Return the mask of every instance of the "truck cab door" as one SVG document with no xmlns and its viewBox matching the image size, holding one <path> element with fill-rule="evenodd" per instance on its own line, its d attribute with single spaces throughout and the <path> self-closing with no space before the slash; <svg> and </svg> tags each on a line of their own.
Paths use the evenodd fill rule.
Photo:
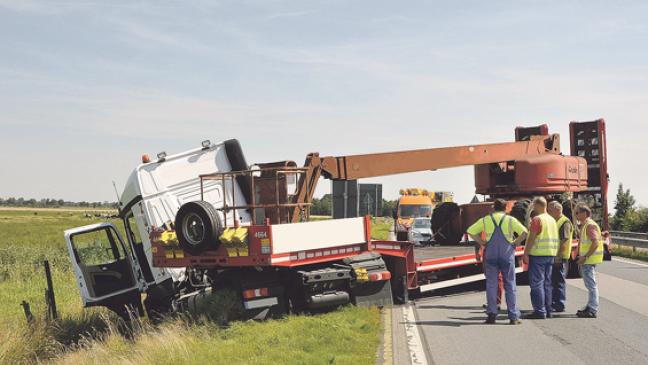
<svg viewBox="0 0 648 365">
<path fill-rule="evenodd" d="M 138 280 L 137 267 L 128 253 L 121 236 L 113 224 L 106 222 L 65 230 L 65 236 L 76 279 L 81 295 L 85 307 L 94 306 L 106 306 L 121 315 L 127 314 L 124 309 L 127 305 L 139 309 L 141 305 L 140 291 L 142 287 Z"/>
</svg>

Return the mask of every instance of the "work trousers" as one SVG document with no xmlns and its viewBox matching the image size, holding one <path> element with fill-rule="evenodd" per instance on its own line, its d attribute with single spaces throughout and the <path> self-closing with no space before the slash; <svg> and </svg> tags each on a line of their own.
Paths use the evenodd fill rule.
<svg viewBox="0 0 648 365">
<path fill-rule="evenodd" d="M 561 312 L 565 310 L 566 302 L 566 278 L 569 266 L 569 260 L 564 258 L 560 264 L 554 264 L 552 272 L 552 283 L 553 287 L 552 298 L 552 308 L 553 310 Z"/>
<path fill-rule="evenodd" d="M 535 313 L 544 316 L 550 316 L 552 311 L 552 293 L 553 289 L 552 282 L 552 273 L 554 260 L 554 256 L 529 256 L 529 281 L 531 293 L 530 293 L 533 309 Z"/>
<path fill-rule="evenodd" d="M 582 267 L 582 273 L 584 284 L 588 291 L 588 301 L 587 306 L 590 312 L 597 314 L 599 307 L 599 294 L 597 286 L 596 275 L 596 265 L 584 264 Z"/>
</svg>

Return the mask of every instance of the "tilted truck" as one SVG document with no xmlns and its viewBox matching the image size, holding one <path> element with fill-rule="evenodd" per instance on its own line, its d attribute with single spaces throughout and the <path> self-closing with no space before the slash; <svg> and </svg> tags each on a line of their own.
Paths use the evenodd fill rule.
<svg viewBox="0 0 648 365">
<path fill-rule="evenodd" d="M 573 193 L 579 198 L 593 196 L 607 212 L 607 178 L 592 179 L 592 172 L 606 177 L 605 124 L 600 121 L 571 124 L 572 157 L 561 154 L 558 135 L 539 130 L 513 142 L 322 158 L 316 153 L 309 154 L 303 167 L 289 161 L 248 165 L 238 142 L 232 139 L 215 145 L 205 140 L 200 148 L 169 156 L 162 152 L 154 162 L 146 158 L 131 174 L 120 197 L 120 212 L 125 238 L 112 223 L 101 223 L 64 231 L 84 306 L 105 306 L 125 317 L 129 306 L 143 313 L 142 297 L 145 293 L 144 306 L 150 314 L 204 307 L 219 290 L 226 289 L 236 292 L 249 318 L 265 318 L 302 310 L 328 308 L 348 303 L 360 305 L 387 305 L 407 299 L 409 294 L 437 289 L 483 279 L 482 266 L 472 244 L 444 247 L 414 247 L 410 242 L 373 240 L 371 236 L 371 219 L 366 217 L 309 222 L 309 207 L 319 178 L 347 180 L 468 165 L 489 166 L 492 171 L 501 171 L 506 166 L 505 176 L 494 187 L 503 188 L 507 178 L 516 184 L 515 189 L 553 198 L 560 193 Z M 484 212 L 492 202 L 481 202 L 461 212 Z M 518 259 L 516 271 L 525 271 L 526 267 Z M 587 163 L 594 154 L 598 163 Z M 523 254 L 520 247 L 516 252 L 517 259 Z"/>
</svg>

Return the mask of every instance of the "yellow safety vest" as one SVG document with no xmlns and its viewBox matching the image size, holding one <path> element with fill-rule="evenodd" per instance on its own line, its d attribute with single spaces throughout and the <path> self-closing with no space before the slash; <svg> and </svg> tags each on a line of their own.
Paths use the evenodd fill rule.
<svg viewBox="0 0 648 365">
<path fill-rule="evenodd" d="M 559 244 L 558 231 L 555 219 L 546 213 L 544 213 L 538 216 L 542 222 L 542 232 L 536 236 L 535 242 L 529 254 L 532 256 L 557 256 Z"/>
<path fill-rule="evenodd" d="M 573 231 L 574 233 L 573 226 L 570 229 L 568 237 L 569 247 L 563 255 L 562 259 L 569 259 L 571 255 L 571 246 L 573 238 Z M 561 216 L 557 221 L 556 223 L 557 225 L 558 231 L 559 233 L 565 223 L 570 221 L 566 216 L 562 215 Z M 560 238 L 560 233 L 559 236 Z"/>
<path fill-rule="evenodd" d="M 587 254 L 591 248 L 592 242 L 587 233 L 587 229 L 589 225 L 594 225 L 597 229 L 599 240 L 599 244 L 596 250 L 590 257 L 586 259 L 585 264 L 593 265 L 597 264 L 602 263 L 603 259 L 603 253 L 604 251 L 602 239 L 601 230 L 598 224 L 590 218 L 588 218 L 583 226 L 581 230 L 579 255 L 583 256 Z"/>
</svg>

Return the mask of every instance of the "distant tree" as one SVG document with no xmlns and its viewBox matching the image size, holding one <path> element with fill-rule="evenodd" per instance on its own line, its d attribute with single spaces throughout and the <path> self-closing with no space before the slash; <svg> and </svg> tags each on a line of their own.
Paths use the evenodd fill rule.
<svg viewBox="0 0 648 365">
<path fill-rule="evenodd" d="M 635 208 L 634 207 L 636 202 L 634 197 L 631 194 L 629 189 L 624 190 L 622 182 L 618 187 L 616 198 L 615 205 L 614 207 L 616 211 L 611 225 L 613 230 L 624 230 L 623 226 L 627 226 L 632 225 L 628 222 L 625 222 L 626 218 L 630 212 L 633 212 Z"/>
<path fill-rule="evenodd" d="M 618 226 L 618 229 L 623 231 L 640 232 L 645 232 L 648 224 L 648 208 L 638 208 L 627 211 L 626 215 Z"/>
<path fill-rule="evenodd" d="M 311 214 L 316 215 L 321 215 L 330 216 L 332 215 L 331 208 L 331 194 L 325 194 L 321 199 L 313 198 L 311 208 Z"/>
<path fill-rule="evenodd" d="M 398 202 L 397 200 L 387 200 L 383 199 L 382 209 L 382 213 L 381 216 L 386 217 L 392 217 L 395 210 L 396 210 Z"/>
</svg>

